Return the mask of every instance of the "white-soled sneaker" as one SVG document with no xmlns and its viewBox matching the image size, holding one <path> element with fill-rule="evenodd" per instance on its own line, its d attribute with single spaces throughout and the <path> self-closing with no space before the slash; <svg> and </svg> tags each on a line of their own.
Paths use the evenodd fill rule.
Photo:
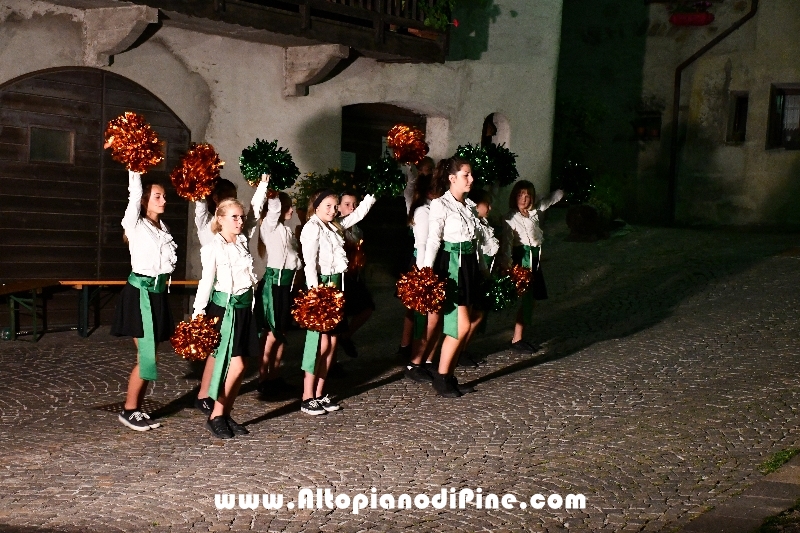
<svg viewBox="0 0 800 533">
<path fill-rule="evenodd" d="M 136 410 L 125 412 L 120 413 L 118 418 L 121 423 L 133 430 L 138 431 L 148 431 L 152 428 L 149 422 L 149 417 L 140 411 Z"/>
<path fill-rule="evenodd" d="M 337 411 L 341 409 L 340 405 L 336 403 L 326 394 L 325 396 L 315 399 L 322 407 L 326 412 L 330 412 Z"/>
<path fill-rule="evenodd" d="M 318 401 L 318 400 L 314 398 L 309 399 L 301 402 L 301 412 L 314 416 L 327 414 L 327 412 Z"/>
<path fill-rule="evenodd" d="M 149 414 L 144 411 L 140 411 L 151 429 L 153 429 L 161 427 L 160 423 L 154 421 L 149 415 Z"/>
</svg>

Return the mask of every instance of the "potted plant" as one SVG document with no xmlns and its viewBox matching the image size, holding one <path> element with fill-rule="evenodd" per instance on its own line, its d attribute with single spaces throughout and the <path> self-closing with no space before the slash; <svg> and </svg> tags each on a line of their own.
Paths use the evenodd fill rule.
<svg viewBox="0 0 800 533">
<path fill-rule="evenodd" d="M 674 25 L 679 26 L 704 26 L 713 22 L 715 18 L 713 14 L 708 11 L 712 4 L 709 0 L 681 0 L 672 6 L 669 22 Z"/>
</svg>

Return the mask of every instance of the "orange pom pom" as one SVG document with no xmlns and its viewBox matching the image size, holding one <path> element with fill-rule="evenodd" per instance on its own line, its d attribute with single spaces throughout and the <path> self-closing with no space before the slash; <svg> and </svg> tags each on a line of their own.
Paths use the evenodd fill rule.
<svg viewBox="0 0 800 533">
<path fill-rule="evenodd" d="M 446 297 L 446 281 L 440 280 L 431 267 L 424 267 L 418 270 L 415 266 L 413 270 L 403 275 L 397 283 L 397 293 L 404 306 L 423 314 L 440 312 Z"/>
<path fill-rule="evenodd" d="M 518 296 L 522 296 L 528 288 L 532 280 L 533 274 L 531 270 L 515 264 L 511 269 L 506 270 L 506 274 L 510 276 L 516 288 L 517 294 Z"/>
<path fill-rule="evenodd" d="M 344 303 L 344 294 L 333 285 L 321 285 L 306 291 L 302 291 L 295 299 L 292 315 L 302 328 L 320 332 L 328 332 L 334 329 L 343 319 Z"/>
<path fill-rule="evenodd" d="M 193 144 L 189 151 L 182 157 L 179 164 L 172 172 L 170 177 L 178 195 L 190 201 L 200 200 L 210 195 L 215 183 L 220 178 L 220 168 L 224 165 L 211 144 L 203 143 L 199 144 Z"/>
<path fill-rule="evenodd" d="M 417 164 L 428 152 L 429 148 L 424 139 L 424 133 L 417 128 L 399 124 L 392 127 L 387 134 L 387 146 L 393 150 L 394 156 L 397 161 L 404 164 Z"/>
<path fill-rule="evenodd" d="M 207 319 L 205 316 L 201 315 L 188 322 L 181 322 L 176 328 L 174 333 L 170 339 L 170 341 L 176 353 L 185 359 L 192 361 L 201 361 L 205 359 L 214 352 L 218 345 L 220 340 L 220 335 L 213 326 L 218 322 L 219 318 Z"/>
<path fill-rule="evenodd" d="M 110 121 L 105 132 L 105 141 L 104 148 L 112 149 L 112 159 L 125 165 L 128 170 L 139 173 L 145 173 L 150 168 L 159 164 L 164 158 L 162 147 L 154 130 L 147 124 L 142 116 L 131 112 L 125 112 L 124 114 Z"/>
<path fill-rule="evenodd" d="M 363 240 L 359 240 L 358 242 L 345 241 L 344 249 L 348 260 L 348 273 L 359 270 L 365 266 L 366 262 L 366 257 L 363 248 Z"/>
</svg>

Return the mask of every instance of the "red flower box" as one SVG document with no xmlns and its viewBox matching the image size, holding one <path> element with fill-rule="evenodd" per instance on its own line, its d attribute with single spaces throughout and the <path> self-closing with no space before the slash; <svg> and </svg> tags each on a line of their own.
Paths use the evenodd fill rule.
<svg viewBox="0 0 800 533">
<path fill-rule="evenodd" d="M 669 20 L 670 23 L 677 26 L 702 26 L 707 25 L 714 21 L 715 18 L 713 14 L 709 12 L 702 11 L 700 12 L 677 12 L 672 14 Z"/>
</svg>

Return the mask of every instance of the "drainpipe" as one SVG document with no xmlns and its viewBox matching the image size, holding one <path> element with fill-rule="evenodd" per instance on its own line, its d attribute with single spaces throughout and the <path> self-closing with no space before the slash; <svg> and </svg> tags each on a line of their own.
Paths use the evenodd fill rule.
<svg viewBox="0 0 800 533">
<path fill-rule="evenodd" d="M 668 193 L 669 207 L 669 223 L 673 225 L 675 221 L 677 178 L 677 162 L 679 149 L 678 142 L 682 72 L 695 61 L 738 29 L 755 16 L 759 0 L 751 0 L 750 11 L 737 21 L 733 25 L 710 41 L 678 66 L 675 71 L 673 101 L 671 138 L 668 180 L 669 189 Z"/>
</svg>

